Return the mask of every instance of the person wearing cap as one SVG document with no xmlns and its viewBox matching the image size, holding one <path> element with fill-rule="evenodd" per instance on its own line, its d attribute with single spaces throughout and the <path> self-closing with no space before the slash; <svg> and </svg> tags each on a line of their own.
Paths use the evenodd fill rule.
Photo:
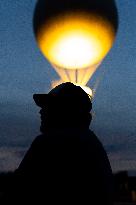
<svg viewBox="0 0 136 205">
<path fill-rule="evenodd" d="M 92 108 L 92 104 L 89 97 L 82 88 L 71 83 L 64 83 L 52 89 L 48 94 L 35 94 L 33 97 L 36 104 L 41 108 L 40 112 L 41 116 L 41 135 L 36 138 L 27 152 L 15 173 L 16 175 L 17 187 L 16 191 L 19 199 L 25 203 L 30 200 L 31 203 L 37 201 L 37 204 L 50 204 L 54 203 L 59 204 L 93 204 L 91 205 L 102 204 L 107 205 L 111 204 L 112 182 L 112 173 L 109 161 L 106 153 L 101 143 L 95 135 L 89 128 L 92 117 L 90 112 Z"/>
</svg>

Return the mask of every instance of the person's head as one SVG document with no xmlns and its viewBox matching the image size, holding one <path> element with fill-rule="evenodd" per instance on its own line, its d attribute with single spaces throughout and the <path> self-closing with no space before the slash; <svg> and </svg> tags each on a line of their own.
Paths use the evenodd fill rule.
<svg viewBox="0 0 136 205">
<path fill-rule="evenodd" d="M 35 94 L 33 97 L 37 105 L 42 108 L 40 112 L 41 114 L 41 130 L 43 133 L 45 129 L 51 127 L 76 128 L 82 128 L 89 127 L 90 122 L 91 120 L 91 116 L 90 112 L 92 108 L 92 104 L 90 99 L 86 92 L 79 86 L 77 86 L 71 83 L 68 82 L 66 83 L 61 84 L 53 89 L 47 94 Z"/>
</svg>

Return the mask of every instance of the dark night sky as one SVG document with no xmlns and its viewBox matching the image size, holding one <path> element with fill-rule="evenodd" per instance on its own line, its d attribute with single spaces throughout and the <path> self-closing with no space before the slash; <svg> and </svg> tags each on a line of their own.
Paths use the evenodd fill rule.
<svg viewBox="0 0 136 205">
<path fill-rule="evenodd" d="M 35 41 L 32 26 L 33 11 L 35 6 L 36 0 L 0 0 L 0 103 L 1 107 L 0 112 L 0 171 L 5 170 L 14 170 L 18 165 L 26 150 L 30 145 L 32 141 L 39 133 L 40 118 L 39 117 L 39 108 L 35 106 L 32 97 L 34 93 L 47 93 L 50 88 L 51 81 L 58 79 L 58 76 L 47 61 L 43 57 L 40 52 Z M 119 14 L 119 27 L 116 40 L 113 47 L 91 80 L 88 84 L 90 86 L 105 72 L 103 79 L 100 83 L 93 101 L 93 109 L 94 115 L 91 127 L 103 143 L 107 151 L 114 171 L 123 170 L 136 170 L 136 80 L 136 19 L 136 4 L 135 0 L 116 0 Z"/>
</svg>

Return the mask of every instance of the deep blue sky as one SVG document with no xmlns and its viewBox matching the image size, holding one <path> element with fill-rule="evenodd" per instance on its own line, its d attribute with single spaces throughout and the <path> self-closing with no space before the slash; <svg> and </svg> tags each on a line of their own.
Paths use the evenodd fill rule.
<svg viewBox="0 0 136 205">
<path fill-rule="evenodd" d="M 0 107 L 0 170 L 13 170 L 17 167 L 21 160 L 25 151 L 30 145 L 32 141 L 39 133 L 39 127 L 40 123 L 39 114 L 39 108 L 35 106 L 32 97 L 34 93 L 48 93 L 51 81 L 58 79 L 58 76 L 47 61 L 44 58 L 37 47 L 34 36 L 32 26 L 32 18 L 36 0 L 0 0 Z M 93 103 L 94 118 L 91 127 L 98 136 L 107 150 L 113 170 L 116 171 L 125 169 L 130 170 L 136 170 L 136 14 L 136 0 L 116 0 L 119 14 L 119 27 L 116 40 L 113 47 L 88 85 L 92 86 L 93 82 L 105 71 L 105 75 L 99 85 Z"/>
</svg>

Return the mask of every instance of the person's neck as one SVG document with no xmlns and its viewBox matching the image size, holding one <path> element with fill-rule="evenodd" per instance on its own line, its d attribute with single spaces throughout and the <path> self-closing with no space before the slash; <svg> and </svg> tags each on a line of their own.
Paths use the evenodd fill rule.
<svg viewBox="0 0 136 205">
<path fill-rule="evenodd" d="M 44 134 L 49 133 L 70 133 L 74 132 L 72 133 L 77 132 L 75 133 L 80 132 L 78 133 L 83 132 L 86 130 L 86 131 L 89 130 L 89 127 L 63 127 L 49 126 L 51 127 L 47 127 L 43 130 L 40 131 Z"/>
</svg>

